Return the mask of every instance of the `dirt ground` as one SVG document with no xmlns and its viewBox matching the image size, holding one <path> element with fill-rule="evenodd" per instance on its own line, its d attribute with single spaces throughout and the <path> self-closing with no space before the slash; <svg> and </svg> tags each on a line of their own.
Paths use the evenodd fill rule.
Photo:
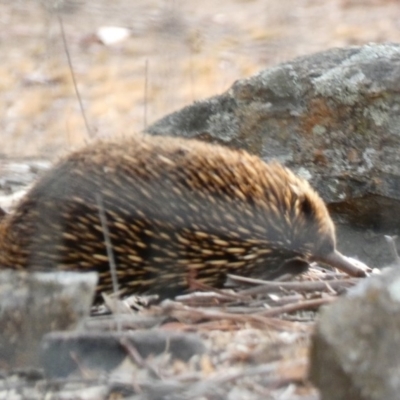
<svg viewBox="0 0 400 400">
<path fill-rule="evenodd" d="M 0 0 L 0 177 L 0 207 L 8 210 L 11 202 L 25 194 L 25 188 L 51 161 L 98 136 L 128 135 L 141 130 L 159 118 L 190 103 L 225 91 L 237 80 L 254 74 L 263 69 L 298 56 L 338 46 L 358 45 L 370 42 L 400 42 L 400 0 L 156 0 Z M 232 311 L 239 315 L 215 321 L 214 299 L 210 309 L 210 319 L 195 327 L 212 350 L 212 358 L 201 359 L 197 381 L 207 378 L 215 384 L 221 377 L 226 379 L 226 393 L 231 393 L 230 399 L 264 398 L 319 399 L 313 387 L 292 384 L 302 382 L 307 373 L 307 355 L 310 329 L 314 316 L 308 310 L 282 321 L 278 319 L 279 313 L 256 315 L 256 325 L 242 318 L 251 312 L 267 312 L 263 303 L 242 304 Z M 105 45 L 99 42 L 96 32 L 105 25 L 129 28 L 130 37 L 114 45 Z M 73 84 L 61 32 L 59 15 L 65 30 L 65 36 L 89 127 L 85 125 Z M 252 374 L 259 367 L 277 368 L 261 380 L 245 378 L 234 386 L 232 376 L 245 369 Z M 192 307 L 182 318 L 184 322 L 166 328 L 186 330 L 189 323 L 196 324 L 196 314 Z M 326 300 L 324 293 L 312 293 L 300 298 L 303 306 L 314 300 Z M 287 299 L 273 296 L 283 313 L 287 312 Z M 192 372 L 185 363 L 173 365 L 176 373 Z M 0 393 L 9 393 L 9 380 L 0 378 Z M 332 283 L 323 286 L 332 295 Z M 130 386 L 132 378 L 124 372 Z M 41 161 L 20 160 L 27 157 Z M 224 305 L 224 312 L 232 312 Z M 292 296 L 292 301 L 298 301 L 298 297 Z"/>
<path fill-rule="evenodd" d="M 60 1 L 52 0 L 0 0 L 0 50 L 2 61 L 0 65 L 0 155 L 17 157 L 38 156 L 51 159 L 83 144 L 95 136 L 128 135 L 141 129 L 164 115 L 195 101 L 220 93 L 230 87 L 235 80 L 252 75 L 260 70 L 291 58 L 336 46 L 345 46 L 371 42 L 400 41 L 400 2 L 395 0 L 219 0 L 186 1 L 182 0 L 97 0 L 92 2 L 81 0 Z M 103 26 L 129 27 L 130 37 L 116 45 L 103 45 L 96 40 L 96 31 Z M 62 16 L 65 34 L 90 130 L 85 126 L 73 86 L 61 34 L 58 15 Z M 61 2 L 61 10 L 54 10 Z"/>
</svg>

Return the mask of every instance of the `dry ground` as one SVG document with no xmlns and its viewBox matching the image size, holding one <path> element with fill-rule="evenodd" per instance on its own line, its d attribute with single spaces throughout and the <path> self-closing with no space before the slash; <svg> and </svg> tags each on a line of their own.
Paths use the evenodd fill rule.
<svg viewBox="0 0 400 400">
<path fill-rule="evenodd" d="M 192 102 L 224 91 L 236 80 L 253 74 L 262 69 L 294 57 L 333 47 L 371 42 L 400 41 L 400 4 L 399 0 L 178 0 L 112 0 L 73 1 L 76 7 L 62 12 L 67 40 L 91 132 L 86 131 L 72 83 L 57 16 L 50 8 L 57 0 L 0 0 L 0 113 L 0 180 L 10 174 L 16 178 L 7 180 L 25 186 L 46 163 L 10 163 L 8 157 L 22 158 L 28 156 L 52 159 L 88 141 L 91 137 L 133 133 L 166 114 Z M 247 399 L 270 398 L 317 399 L 318 395 L 312 388 L 295 386 L 291 383 L 302 379 L 306 372 L 309 319 L 299 321 L 298 317 L 288 321 L 272 320 L 278 327 L 276 337 L 270 326 L 270 315 L 261 315 L 266 325 L 254 327 L 242 318 L 249 313 L 241 307 L 236 319 L 207 322 L 189 329 L 201 331 L 204 338 L 208 338 L 214 351 L 214 359 L 202 361 L 200 380 L 208 376 L 215 378 L 222 371 L 254 365 L 276 366 L 275 375 L 267 375 L 264 381 L 243 379 L 241 385 L 226 384 L 235 393 L 230 398 Z M 129 27 L 132 34 L 128 39 L 115 46 L 105 46 L 95 41 L 94 34 L 99 27 L 111 25 Z M 303 305 L 308 301 L 319 300 L 320 293 L 305 294 Z M 187 372 L 187 365 L 177 366 L 178 372 Z M 271 337 L 284 346 L 272 345 Z M 186 329 L 183 323 L 172 328 Z M 189 324 L 191 319 L 185 314 L 184 321 Z M 293 364 L 291 369 L 285 364 L 288 360 Z M 189 310 L 192 317 L 196 316 L 194 310 Z"/>
<path fill-rule="evenodd" d="M 396 0 L 211 0 L 131 0 L 97 1 L 70 0 L 71 8 L 61 12 L 65 27 L 66 36 L 92 136 L 104 136 L 133 133 L 166 114 L 192 102 L 224 91 L 236 80 L 253 74 L 262 69 L 294 57 L 336 46 L 400 40 L 400 2 Z M 72 84 L 57 16 L 52 9 L 57 0 L 0 0 L 0 91 L 0 155 L 54 157 L 80 145 L 89 139 Z M 95 42 L 93 35 L 100 26 L 130 27 L 132 34 L 130 38 L 114 46 L 105 46 Z"/>
</svg>

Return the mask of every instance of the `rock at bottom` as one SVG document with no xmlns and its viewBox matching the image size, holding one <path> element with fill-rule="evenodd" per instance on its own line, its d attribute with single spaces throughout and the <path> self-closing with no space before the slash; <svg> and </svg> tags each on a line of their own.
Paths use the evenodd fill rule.
<svg viewBox="0 0 400 400">
<path fill-rule="evenodd" d="M 8 270 L 0 272 L 0 367 L 5 369 L 20 367 L 39 367 L 38 348 L 43 335 L 54 330 L 71 330 L 77 327 L 81 320 L 89 314 L 97 281 L 97 273 L 55 272 L 38 272 L 32 273 Z"/>
<path fill-rule="evenodd" d="M 400 270 L 389 270 L 381 275 L 371 277 L 350 290 L 347 295 L 333 304 L 322 309 L 311 346 L 310 377 L 312 381 L 320 390 L 322 400 L 382 400 L 399 400 L 400 386 L 400 313 Z"/>
</svg>

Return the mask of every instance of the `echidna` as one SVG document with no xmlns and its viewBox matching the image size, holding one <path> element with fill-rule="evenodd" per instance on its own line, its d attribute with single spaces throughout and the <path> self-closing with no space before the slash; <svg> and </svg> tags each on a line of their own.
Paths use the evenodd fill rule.
<svg viewBox="0 0 400 400">
<path fill-rule="evenodd" d="M 334 226 L 323 201 L 307 182 L 276 162 L 268 164 L 256 157 L 245 152 L 192 140 L 141 135 L 128 139 L 98 142 L 70 155 L 60 162 L 36 183 L 12 213 L 4 217 L 0 227 L 0 266 L 20 269 L 98 271 L 100 276 L 97 293 L 111 291 L 112 283 L 102 224 L 100 220 L 99 207 L 105 213 L 109 236 L 116 262 L 118 281 L 123 293 L 157 293 L 162 297 L 174 295 L 187 289 L 189 275 L 208 285 L 222 286 L 228 272 L 253 277 L 274 277 L 287 272 L 303 272 L 311 261 L 317 260 L 338 268 L 352 275 L 364 276 L 365 272 L 349 263 L 336 249 Z"/>
</svg>

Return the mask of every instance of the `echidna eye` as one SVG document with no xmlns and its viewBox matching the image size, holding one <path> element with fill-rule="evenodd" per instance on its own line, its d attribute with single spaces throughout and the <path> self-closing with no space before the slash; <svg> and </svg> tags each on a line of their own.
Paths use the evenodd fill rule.
<svg viewBox="0 0 400 400">
<path fill-rule="evenodd" d="M 314 211 L 313 207 L 310 200 L 307 196 L 304 196 L 301 201 L 300 204 L 300 209 L 303 214 L 307 217 L 311 217 L 313 215 Z"/>
</svg>

